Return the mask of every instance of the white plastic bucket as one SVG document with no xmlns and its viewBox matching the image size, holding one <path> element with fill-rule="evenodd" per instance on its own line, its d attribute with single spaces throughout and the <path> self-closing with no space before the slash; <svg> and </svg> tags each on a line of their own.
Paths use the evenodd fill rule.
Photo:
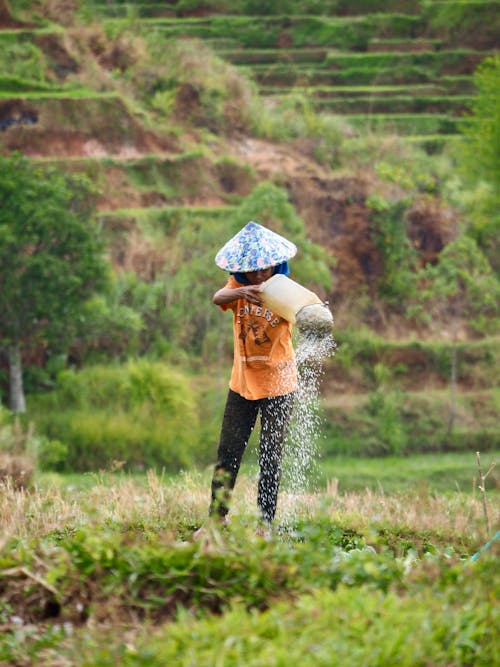
<svg viewBox="0 0 500 667">
<path fill-rule="evenodd" d="M 302 286 L 296 282 L 281 274 L 276 274 L 262 284 L 261 289 L 263 302 L 265 306 L 285 319 L 295 325 L 297 313 L 303 308 L 314 304 L 322 304 L 321 299 L 313 292 Z"/>
</svg>

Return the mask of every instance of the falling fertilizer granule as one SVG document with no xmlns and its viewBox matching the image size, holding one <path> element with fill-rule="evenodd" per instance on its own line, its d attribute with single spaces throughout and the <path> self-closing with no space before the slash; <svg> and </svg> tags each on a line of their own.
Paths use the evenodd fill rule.
<svg viewBox="0 0 500 667">
<path fill-rule="evenodd" d="M 319 454 L 318 445 L 322 423 L 319 407 L 319 387 L 324 368 L 324 362 L 333 354 L 336 347 L 333 337 L 333 316 L 328 306 L 313 292 L 285 276 L 276 274 L 262 284 L 262 298 L 265 306 L 296 326 L 299 335 L 296 351 L 298 386 L 283 464 L 283 488 L 288 492 L 293 506 L 295 498 L 306 491 L 312 480 Z M 281 514 L 289 515 L 295 511 L 285 503 Z"/>
<path fill-rule="evenodd" d="M 298 375 L 298 387 L 293 416 L 284 463 L 283 478 L 284 486 L 290 493 L 297 494 L 305 492 L 315 472 L 314 468 L 319 456 L 318 443 L 321 433 L 322 420 L 320 414 L 319 388 L 324 369 L 324 362 L 333 355 L 336 347 L 333 337 L 333 316 L 326 304 L 319 303 L 303 307 L 296 315 L 296 322 L 299 338 L 296 348 L 296 356 Z"/>
</svg>

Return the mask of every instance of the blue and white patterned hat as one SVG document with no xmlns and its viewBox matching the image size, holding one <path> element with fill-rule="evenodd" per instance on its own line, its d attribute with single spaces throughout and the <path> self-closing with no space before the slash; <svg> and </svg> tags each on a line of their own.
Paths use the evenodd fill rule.
<svg viewBox="0 0 500 667">
<path fill-rule="evenodd" d="M 232 238 L 220 249 L 215 258 L 215 262 L 219 268 L 232 273 L 236 272 L 245 273 L 276 266 L 292 258 L 297 253 L 297 248 L 294 244 L 278 234 L 255 222 L 250 221 Z"/>
</svg>

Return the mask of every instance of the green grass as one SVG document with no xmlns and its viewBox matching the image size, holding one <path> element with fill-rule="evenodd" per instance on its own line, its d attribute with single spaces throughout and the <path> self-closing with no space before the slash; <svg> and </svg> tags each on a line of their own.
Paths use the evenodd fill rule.
<svg viewBox="0 0 500 667">
<path fill-rule="evenodd" d="M 8 90 L 0 91 L 0 94 L 3 98 L 13 100 L 21 100 L 26 99 L 35 100 L 39 99 L 43 102 L 49 101 L 53 99 L 59 102 L 66 102 L 70 103 L 75 100 L 92 102 L 101 100 L 105 101 L 110 100 L 120 100 L 120 96 L 116 93 L 112 92 L 98 92 L 88 88 L 69 88 L 59 89 L 58 87 L 50 88 L 48 87 L 43 90 L 25 90 L 21 92 L 14 93 Z"/>
<path fill-rule="evenodd" d="M 292 49 L 258 49 L 236 50 L 226 50 L 220 51 L 218 55 L 235 65 L 268 64 L 272 64 L 291 61 L 298 63 L 324 63 L 327 55 L 327 49 L 318 47 L 316 48 Z"/>
<path fill-rule="evenodd" d="M 312 100 L 313 107 L 318 110 L 341 114 L 373 113 L 377 114 L 386 113 L 396 114 L 423 113 L 423 114 L 436 113 L 440 114 L 445 113 L 458 115 L 470 108 L 473 100 L 472 96 L 448 96 L 426 95 L 415 91 L 415 95 L 395 95 L 377 96 L 369 95 L 363 96 L 359 95 L 351 98 L 344 97 L 338 98 L 331 96 L 313 95 Z"/>
<path fill-rule="evenodd" d="M 358 491 L 366 489 L 377 490 L 387 494 L 410 492 L 445 493 L 452 494 L 458 491 L 467 494 L 472 492 L 473 484 L 477 484 L 477 463 L 474 451 L 464 453 L 447 453 L 414 455 L 406 457 L 397 457 L 393 456 L 380 458 L 336 457 L 322 460 L 318 468 L 319 480 L 322 485 L 333 479 L 338 480 L 339 493 Z M 481 459 L 485 473 L 492 462 L 500 462 L 500 450 L 482 453 Z M 497 473 L 490 477 L 486 487 L 489 493 L 498 493 L 500 489 L 500 480 Z"/>
<path fill-rule="evenodd" d="M 14 93 L 32 93 L 55 92 L 60 92 L 60 87 L 38 80 L 30 80 L 19 77 L 2 75 L 0 78 L 0 94 L 4 95 L 6 94 L 10 95 Z"/>
<path fill-rule="evenodd" d="M 496 643 L 491 624 L 497 618 L 491 604 L 478 601 L 477 619 L 465 621 L 459 603 L 447 608 L 442 600 L 420 594 L 418 601 L 400 598 L 393 594 L 384 595 L 370 590 L 352 590 L 342 587 L 338 592 L 299 596 L 293 604 L 281 602 L 264 614 L 249 613 L 241 603 L 219 617 L 194 620 L 190 614 L 182 613 L 174 627 L 164 628 L 148 639 L 144 638 L 132 649 L 122 646 L 112 649 L 105 640 L 98 641 L 95 646 L 83 647 L 83 655 L 97 667 L 109 666 L 117 657 L 123 667 L 145 667 L 151 665 L 165 665 L 211 667 L 218 665 L 225 667 L 236 667 L 243 664 L 249 667 L 282 667 L 286 665 L 299 665 L 303 667 L 342 667 L 353 664 L 380 667 L 396 664 L 405 667 L 473 664 L 468 660 L 473 659 L 475 667 L 489 667 L 496 656 Z M 459 628 L 465 625 L 470 648 L 465 648 Z"/>
<path fill-rule="evenodd" d="M 442 40 L 438 39 L 420 38 L 419 37 L 404 39 L 396 37 L 385 37 L 381 38 L 374 38 L 369 41 L 369 50 L 387 51 L 424 50 L 428 51 L 434 49 L 434 50 L 442 45 Z M 374 49 L 371 47 L 377 47 Z"/>
<path fill-rule="evenodd" d="M 474 69 L 486 56 L 491 55 L 491 51 L 476 51 L 469 49 L 459 49 L 436 52 L 431 51 L 422 53 L 353 53 L 342 51 L 336 51 L 335 48 L 307 47 L 309 48 L 297 48 L 275 49 L 271 48 L 231 49 L 220 51 L 219 55 L 235 64 L 244 65 L 277 63 L 288 60 L 301 63 L 308 62 L 312 63 L 323 62 L 325 67 L 341 69 L 363 66 L 365 68 L 377 69 L 383 67 L 394 67 L 404 65 L 426 66 L 429 70 L 438 72 L 451 70 L 456 73 L 472 73 Z"/>
<path fill-rule="evenodd" d="M 389 495 L 410 493 L 441 494 L 452 495 L 456 493 L 480 495 L 477 486 L 473 492 L 473 485 L 477 485 L 477 463 L 475 452 L 457 453 L 447 453 L 410 455 L 404 457 L 392 456 L 377 458 L 342 456 L 316 459 L 309 478 L 310 489 L 319 492 L 337 482 L 339 494 L 362 492 L 369 490 Z M 64 491 L 84 492 L 99 484 L 113 485 L 119 483 L 124 475 L 120 472 L 64 473 L 45 472 L 37 474 L 36 483 L 41 489 L 54 487 Z M 241 470 L 242 478 L 255 479 L 258 472 L 256 461 L 257 454 L 254 442 L 246 454 Z M 481 463 L 485 473 L 493 462 L 500 463 L 500 450 L 481 453 Z M 498 494 L 500 490 L 499 471 L 493 471 L 488 478 L 486 486 L 487 494 Z M 142 487 L 147 486 L 147 474 L 127 473 L 127 478 Z M 202 471 L 203 484 L 209 489 L 211 467 Z M 162 478 L 166 483 L 176 477 L 163 471 Z M 283 490 L 293 490 L 293 485 L 289 481 L 283 485 Z"/>
<path fill-rule="evenodd" d="M 422 149 L 429 155 L 438 155 L 444 152 L 449 147 L 459 144 L 463 139 L 463 135 L 447 135 L 432 134 L 428 135 L 408 135 L 402 138 L 411 145 L 420 147 Z"/>
<path fill-rule="evenodd" d="M 499 609 L 497 603 L 498 573 L 494 547 L 481 553 L 476 563 L 470 560 L 486 542 L 480 500 L 464 493 L 437 495 L 422 486 L 395 496 L 379 492 L 339 493 L 331 484 L 326 491 L 298 497 L 265 538 L 257 535 L 254 510 L 255 481 L 242 477 L 237 484 L 229 527 L 225 530 L 207 521 L 200 540 L 193 540 L 193 530 L 206 520 L 209 486 L 209 472 L 202 476 L 190 473 L 168 478 L 150 473 L 140 479 L 122 474 L 66 477 L 63 486 L 53 476 L 40 479 L 30 493 L 19 494 L 7 486 L 0 497 L 1 547 L 0 662 L 48 667 L 61 662 L 79 667 L 176 665 L 282 667 L 288 664 L 329 667 L 359 664 L 380 667 L 397 663 L 405 667 L 439 667 L 446 665 L 488 667 L 497 662 Z M 491 518 L 494 526 L 499 512 L 491 504 Z M 451 475 L 450 466 L 439 463 Z M 283 505 L 290 501 L 283 492 Z"/>
<path fill-rule="evenodd" d="M 429 134 L 433 134 L 453 135 L 459 133 L 460 119 L 442 114 L 372 114 L 348 114 L 344 115 L 345 120 L 355 128 L 365 131 L 400 134 L 402 135 Z"/>
<path fill-rule="evenodd" d="M 0 30 L 0 43 L 8 44 L 26 41 L 27 42 L 32 41 L 36 36 L 57 35 L 64 34 L 64 29 L 54 24 L 44 28 L 34 28 L 4 29 Z"/>
<path fill-rule="evenodd" d="M 230 205 L 220 206 L 188 206 L 182 205 L 176 206 L 166 205 L 168 206 L 118 209 L 114 209 L 110 211 L 99 212 L 98 217 L 104 220 L 108 217 L 133 217 L 138 218 L 147 217 L 153 218 L 157 216 L 167 216 L 170 214 L 175 215 L 179 214 L 184 218 L 188 217 L 192 215 L 210 218 L 222 218 L 235 209 L 235 207 Z"/>
<path fill-rule="evenodd" d="M 351 17 L 283 16 L 262 17 L 225 15 L 196 19 L 142 19 L 137 22 L 145 31 L 153 27 L 160 34 L 168 39 L 184 36 L 211 39 L 223 38 L 232 34 L 237 34 L 239 47 L 246 49 L 279 47 L 284 35 L 292 48 L 301 48 L 315 46 L 324 46 L 329 47 L 333 44 L 339 49 L 359 51 L 365 51 L 370 40 L 375 37 L 385 35 L 405 38 L 409 38 L 424 27 L 420 17 L 396 14 L 386 14 Z"/>
<path fill-rule="evenodd" d="M 321 84 L 315 85 L 314 84 L 308 85 L 299 84 L 292 87 L 266 86 L 260 86 L 260 93 L 268 95 L 278 95 L 290 92 L 324 98 L 334 97 L 345 98 L 360 96 L 370 96 L 374 97 L 387 96 L 388 94 L 399 95 L 418 93 L 420 95 L 433 95 L 446 92 L 446 88 L 438 83 L 432 84 L 425 84 L 405 85 L 345 85 L 345 86 Z"/>
<path fill-rule="evenodd" d="M 116 0 L 113 4 L 102 0 L 92 0 L 91 5 L 95 12 L 102 16 L 124 16 L 131 11 L 141 16 L 146 17 L 157 11 L 171 11 L 182 15 L 186 10 L 207 9 L 213 14 L 231 12 L 237 15 L 268 16 L 283 13 L 283 3 L 267 3 L 263 5 L 256 4 L 252 7 L 247 0 L 193 0 L 187 3 L 183 0 L 169 2 L 168 6 L 147 0 L 125 1 Z M 421 3 L 417 0 L 363 0 L 355 2 L 349 2 L 345 0 L 313 0 L 305 3 L 301 0 L 293 0 L 286 3 L 286 9 L 289 16 L 301 15 L 305 10 L 311 15 L 319 16 L 323 15 L 330 16 L 336 12 L 346 15 L 356 15 L 369 13 L 406 12 L 413 15 L 422 9 Z"/>
<path fill-rule="evenodd" d="M 0 79 L 0 98 L 5 99 L 28 100 L 35 102 L 38 100 L 61 100 L 65 101 L 74 100 L 84 100 L 107 99 L 116 97 L 116 94 L 104 92 L 99 93 L 87 88 L 66 87 L 62 88 L 58 86 L 46 85 L 24 81 L 14 80 L 3 85 Z"/>
<path fill-rule="evenodd" d="M 289 85 L 296 84 L 313 86 L 336 85 L 342 86 L 355 85 L 359 86 L 366 85 L 391 85 L 430 84 L 441 85 L 442 82 L 453 78 L 456 82 L 452 90 L 463 92 L 469 91 L 472 85 L 472 77 L 467 75 L 449 77 L 419 65 L 400 65 L 396 67 L 365 67 L 362 62 L 357 66 L 332 70 L 328 70 L 320 65 L 276 62 L 272 64 L 245 66 L 239 66 L 243 73 L 254 78 L 257 82 L 281 85 Z M 461 83 L 468 81 L 467 87 L 462 88 Z"/>
<path fill-rule="evenodd" d="M 337 12 L 343 16 L 349 15 L 353 16 L 367 14 L 371 12 L 383 14 L 394 12 L 404 12 L 410 14 L 414 14 L 421 11 L 424 5 L 420 0 L 358 0 L 354 1 L 342 0 L 310 0 L 306 3 L 301 0 L 289 0 L 286 4 L 286 11 L 289 16 L 301 15 L 305 9 L 311 15 L 323 15 L 330 16 Z M 256 4 L 252 6 L 247 0 L 234 0 L 230 2 L 222 0 L 192 0 L 188 2 L 182 0 L 168 2 L 168 7 L 177 11 L 202 8 L 216 14 L 220 12 L 227 13 L 231 11 L 238 15 L 243 14 L 255 16 L 269 16 L 283 13 L 284 3 L 267 3 L 263 5 Z M 96 10 L 105 14 L 109 11 L 131 8 L 141 12 L 153 8 L 166 6 L 150 0 L 116 0 L 110 3 L 103 0 L 92 0 L 91 4 Z M 483 4 L 493 4 L 484 0 L 471 0 Z"/>
</svg>

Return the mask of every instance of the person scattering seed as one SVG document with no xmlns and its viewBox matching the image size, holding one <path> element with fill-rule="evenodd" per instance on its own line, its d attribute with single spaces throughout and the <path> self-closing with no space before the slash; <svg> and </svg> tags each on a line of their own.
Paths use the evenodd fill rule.
<svg viewBox="0 0 500 667">
<path fill-rule="evenodd" d="M 233 315 L 234 357 L 212 484 L 209 514 L 224 522 L 229 509 L 229 500 L 236 481 L 243 454 L 260 412 L 259 474 L 257 504 L 263 525 L 272 523 L 276 512 L 281 472 L 283 446 L 287 435 L 297 384 L 295 354 L 292 343 L 292 324 L 264 306 L 261 296 L 261 284 L 277 273 L 289 274 L 288 262 L 297 252 L 296 246 L 280 235 L 255 222 L 251 221 L 223 246 L 216 256 L 216 265 L 231 274 L 226 285 L 214 294 L 213 302 L 223 310 L 231 310 Z"/>
</svg>

